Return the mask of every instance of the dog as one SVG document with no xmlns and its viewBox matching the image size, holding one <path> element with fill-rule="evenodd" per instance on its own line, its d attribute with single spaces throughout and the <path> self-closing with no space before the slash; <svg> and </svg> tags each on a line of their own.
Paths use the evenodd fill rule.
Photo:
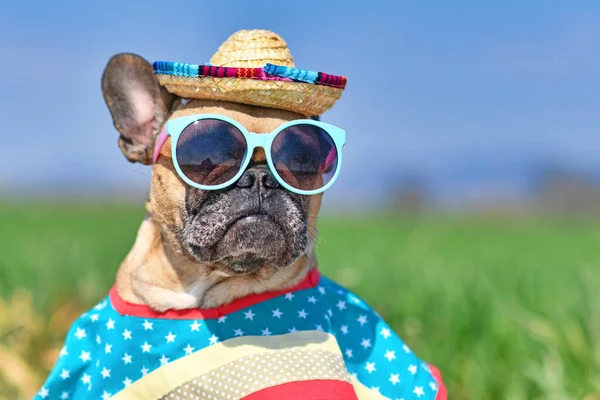
<svg viewBox="0 0 600 400">
<path fill-rule="evenodd" d="M 128 161 L 153 166 L 147 211 L 132 248 L 121 265 L 109 295 L 72 324 L 57 362 L 35 399 L 401 399 L 446 399 L 446 392 L 438 370 L 420 360 L 364 300 L 319 274 L 315 252 L 316 222 L 324 189 L 334 181 L 340 168 L 344 132 L 315 118 L 337 101 L 346 83 L 343 77 L 295 69 L 284 39 L 270 31 L 239 31 L 220 47 L 208 66 L 162 62 L 151 64 L 135 54 L 118 54 L 108 62 L 102 78 L 103 94 L 119 136 L 118 145 Z M 314 156 L 310 158 L 293 161 L 296 152 Z"/>
</svg>

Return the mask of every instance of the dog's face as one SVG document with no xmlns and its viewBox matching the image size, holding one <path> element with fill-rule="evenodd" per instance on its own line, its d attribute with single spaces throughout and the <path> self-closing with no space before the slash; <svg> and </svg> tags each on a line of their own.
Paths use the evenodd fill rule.
<svg viewBox="0 0 600 400">
<path fill-rule="evenodd" d="M 305 196 L 292 193 L 279 185 L 267 167 L 263 149 L 256 149 L 251 163 L 238 181 L 226 189 L 206 191 L 191 187 L 181 180 L 172 163 L 170 137 L 161 150 L 160 156 L 153 168 L 150 195 L 150 208 L 154 222 L 160 227 L 162 238 L 168 249 L 195 261 L 206 274 L 216 270 L 230 276 L 249 275 L 266 278 L 280 269 L 292 264 L 298 257 L 312 251 L 316 217 L 320 207 L 321 195 Z M 193 114 L 220 114 L 236 120 L 252 132 L 269 133 L 286 122 L 305 117 L 287 111 L 214 101 L 196 100 L 186 103 L 171 95 L 159 86 L 150 65 L 138 56 L 128 54 L 115 56 L 108 64 L 103 77 L 103 92 L 115 124 L 120 133 L 119 146 L 129 161 L 150 164 L 157 134 L 167 120 Z"/>
<path fill-rule="evenodd" d="M 212 269 L 216 268 L 229 275 L 257 274 L 265 277 L 290 264 L 309 249 L 308 226 L 314 226 L 314 221 L 320 202 L 320 196 L 302 196 L 290 192 L 279 185 L 267 167 L 262 149 L 255 152 L 252 163 L 236 183 L 222 190 L 206 191 L 190 187 L 179 178 L 172 165 L 170 139 L 162 149 L 160 158 L 154 168 L 151 191 L 151 203 L 154 217 L 167 229 L 171 237 L 190 257 Z M 193 101 L 173 113 L 171 119 L 191 114 L 222 114 L 234 119 L 253 132 L 268 133 L 287 121 L 303 117 L 289 112 L 218 102 Z"/>
</svg>

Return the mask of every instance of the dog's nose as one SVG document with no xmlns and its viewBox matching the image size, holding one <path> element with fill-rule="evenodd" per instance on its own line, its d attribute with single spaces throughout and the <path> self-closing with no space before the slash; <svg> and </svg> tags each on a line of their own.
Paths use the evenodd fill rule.
<svg viewBox="0 0 600 400">
<path fill-rule="evenodd" d="M 242 188 L 247 188 L 258 189 L 262 188 L 269 189 L 275 189 L 279 187 L 279 184 L 270 171 L 267 166 L 259 165 L 261 166 L 254 166 L 246 170 L 242 176 L 237 182 L 237 187 Z"/>
</svg>

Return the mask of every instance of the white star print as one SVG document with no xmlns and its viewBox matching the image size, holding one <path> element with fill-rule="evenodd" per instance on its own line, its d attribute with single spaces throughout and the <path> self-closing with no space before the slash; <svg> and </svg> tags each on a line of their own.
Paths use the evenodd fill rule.
<svg viewBox="0 0 600 400">
<path fill-rule="evenodd" d="M 101 344 L 101 339 L 99 335 L 96 335 L 96 340 L 97 344 Z"/>
<path fill-rule="evenodd" d="M 371 343 L 370 339 L 363 339 L 361 342 L 361 346 L 362 346 L 366 349 L 370 347 L 371 347 Z"/>
<path fill-rule="evenodd" d="M 68 355 L 67 346 L 63 346 L 60 352 L 59 357 L 61 357 L 67 355 Z"/>
<path fill-rule="evenodd" d="M 175 341 L 176 335 L 173 335 L 170 331 L 169 333 L 165 338 L 167 341 L 167 343 L 171 343 Z"/>
<path fill-rule="evenodd" d="M 290 300 L 290 302 L 293 298 L 295 296 L 291 293 L 288 293 L 285 295 L 285 299 Z"/>
<path fill-rule="evenodd" d="M 68 399 L 69 397 L 69 393 L 65 391 L 63 391 L 61 395 L 61 399 L 64 400 Z"/>
<path fill-rule="evenodd" d="M 167 364 L 169 362 L 169 358 L 165 357 L 165 355 L 163 354 L 160 360 L 161 364 L 161 366 Z"/>
<path fill-rule="evenodd" d="M 365 368 L 369 373 L 370 374 L 376 370 L 374 362 L 367 362 Z"/>
<path fill-rule="evenodd" d="M 297 329 L 295 327 L 291 327 L 293 328 L 287 330 L 291 333 L 297 332 Z"/>
<path fill-rule="evenodd" d="M 314 296 L 310 296 L 308 299 L 308 302 L 314 304 L 318 301 L 317 300 Z"/>
<path fill-rule="evenodd" d="M 392 360 L 396 359 L 395 351 L 387 350 L 384 356 L 386 358 L 391 362 Z"/>
<path fill-rule="evenodd" d="M 328 309 L 327 312 L 329 316 L 332 316 L 333 314 L 332 310 L 330 309 Z"/>
<path fill-rule="evenodd" d="M 101 396 L 103 400 L 108 400 L 111 396 L 111 394 L 105 391 L 104 390 L 102 395 L 103 396 Z"/>
<path fill-rule="evenodd" d="M 97 314 L 93 314 L 90 316 L 90 320 L 93 322 L 94 322 L 98 321 L 99 317 L 99 315 Z"/>
<path fill-rule="evenodd" d="M 221 316 L 220 318 L 219 316 L 218 323 L 225 323 L 225 322 L 227 318 L 227 316 Z"/>
<path fill-rule="evenodd" d="M 349 374 L 355 379 L 357 379 L 357 375 L 358 374 L 354 373 Z"/>
<path fill-rule="evenodd" d="M 132 338 L 131 333 L 132 332 L 127 329 L 125 329 L 122 334 L 125 341 L 126 340 L 131 340 Z"/>
<path fill-rule="evenodd" d="M 82 350 L 80 355 L 79 357 L 84 363 L 90 360 L 91 359 L 90 352 L 87 352 Z"/>
<path fill-rule="evenodd" d="M 115 323 L 115 321 L 111 319 L 109 319 L 106 324 L 107 329 L 110 330 L 114 329 Z"/>
<path fill-rule="evenodd" d="M 321 294 L 325 294 L 326 292 L 325 288 L 321 286 L 319 286 L 318 289 Z"/>
<path fill-rule="evenodd" d="M 336 306 L 339 308 L 340 312 L 341 311 L 345 309 L 346 309 L 346 303 L 344 301 L 340 300 L 340 302 L 339 300 Z"/>
<path fill-rule="evenodd" d="M 147 320 L 145 320 L 143 324 L 144 330 L 153 330 L 153 323 L 152 323 Z"/>
<path fill-rule="evenodd" d="M 362 326 L 367 323 L 367 317 L 364 315 L 360 315 L 357 320 L 357 322 L 359 322 L 361 326 Z"/>
<path fill-rule="evenodd" d="M 424 393 L 423 388 L 419 386 L 415 386 L 413 392 L 419 399 Z"/>
<path fill-rule="evenodd" d="M 340 329 L 341 331 L 344 335 L 348 334 L 348 326 L 346 325 L 342 325 Z"/>
<path fill-rule="evenodd" d="M 415 375 L 417 371 L 417 366 L 411 364 L 410 366 L 409 364 L 408 371 L 413 375 Z"/>
<path fill-rule="evenodd" d="M 131 385 L 132 383 L 132 382 L 127 376 L 123 382 L 124 386 L 127 387 Z"/>
<path fill-rule="evenodd" d="M 111 353 L 112 347 L 112 345 L 107 343 L 105 346 L 105 354 Z"/>
<path fill-rule="evenodd" d="M 103 302 L 95 306 L 94 309 L 99 311 L 100 310 L 101 310 L 106 307 L 107 303 L 106 301 Z"/>
<path fill-rule="evenodd" d="M 315 329 L 319 331 L 324 331 L 324 330 L 320 324 L 319 324 L 315 326 Z"/>
<path fill-rule="evenodd" d="M 379 387 L 371 387 L 371 390 L 376 393 L 379 394 L 380 394 L 380 390 Z"/>
<path fill-rule="evenodd" d="M 203 325 L 200 324 L 196 321 L 194 321 L 190 326 L 191 331 L 195 331 L 199 332 L 199 328 Z"/>
<path fill-rule="evenodd" d="M 386 339 L 388 339 L 391 335 L 391 333 L 389 329 L 385 327 L 383 327 L 380 332 L 381 335 Z"/>
<path fill-rule="evenodd" d="M 49 391 L 45 388 L 43 387 L 41 388 L 39 393 L 40 397 L 45 398 L 49 395 Z"/>
<path fill-rule="evenodd" d="M 132 363 L 132 356 L 126 353 L 125 353 L 122 359 L 124 362 L 124 364 L 127 364 Z"/>
<path fill-rule="evenodd" d="M 77 327 L 75 335 L 79 341 L 80 340 L 81 340 L 87 336 L 85 330 Z"/>
<path fill-rule="evenodd" d="M 405 343 L 402 347 L 403 351 L 408 354 L 409 353 L 412 351 L 410 349 Z"/>
<path fill-rule="evenodd" d="M 398 383 L 400 383 L 399 374 L 390 374 L 390 376 L 389 380 L 394 386 Z"/>
<path fill-rule="evenodd" d="M 240 329 L 235 329 L 234 331 L 234 335 L 237 336 L 243 336 L 244 334 L 244 332 Z"/>
<path fill-rule="evenodd" d="M 63 380 L 64 380 L 70 377 L 70 371 L 65 369 L 62 369 L 60 376 Z"/>
<path fill-rule="evenodd" d="M 186 354 L 186 355 L 190 355 L 194 350 L 194 348 L 190 346 L 189 342 L 186 348 L 184 348 L 184 350 Z"/>
<path fill-rule="evenodd" d="M 245 317 L 245 319 L 251 319 L 249 320 L 253 321 L 253 318 L 256 314 L 253 313 L 251 309 L 249 310 L 248 311 L 244 313 Z"/>
<path fill-rule="evenodd" d="M 266 328 L 265 329 L 261 331 L 263 336 L 270 336 L 272 334 L 269 330 L 268 327 Z"/>
<path fill-rule="evenodd" d="M 436 383 L 432 382 L 430 382 L 429 385 L 432 391 L 436 391 L 437 390 L 437 386 Z"/>
<path fill-rule="evenodd" d="M 149 371 L 144 365 L 141 370 L 142 375 L 145 376 L 148 374 Z"/>
<path fill-rule="evenodd" d="M 146 340 L 142 346 L 141 344 L 141 346 L 143 353 L 149 353 L 152 346 L 153 345 L 149 345 Z"/>
<path fill-rule="evenodd" d="M 210 345 L 216 344 L 218 341 L 218 336 L 217 338 L 214 334 L 209 338 L 210 342 Z"/>
<path fill-rule="evenodd" d="M 301 318 L 307 319 L 306 318 L 308 314 L 308 312 L 307 314 L 303 308 L 302 310 L 298 311 L 298 317 Z"/>
<path fill-rule="evenodd" d="M 91 384 L 91 376 L 85 373 L 84 373 L 82 377 L 81 378 L 82 383 L 85 384 Z"/>
<path fill-rule="evenodd" d="M 281 315 L 283 315 L 282 311 L 281 313 L 278 307 L 277 309 L 273 310 L 272 309 L 273 317 L 280 319 L 281 319 Z"/>
<path fill-rule="evenodd" d="M 351 349 L 347 349 L 345 352 L 346 355 L 349 359 L 353 357 L 353 351 Z"/>
<path fill-rule="evenodd" d="M 101 374 L 103 378 L 104 379 L 111 376 L 110 374 L 111 372 L 111 370 L 110 370 L 105 367 L 104 367 L 102 371 L 101 370 Z"/>
</svg>

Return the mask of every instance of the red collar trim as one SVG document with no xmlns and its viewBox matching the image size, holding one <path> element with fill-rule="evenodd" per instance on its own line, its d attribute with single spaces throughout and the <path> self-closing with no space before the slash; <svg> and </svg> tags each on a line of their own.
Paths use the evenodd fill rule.
<svg viewBox="0 0 600 400">
<path fill-rule="evenodd" d="M 171 309 L 164 312 L 158 312 L 145 305 L 131 303 L 126 301 L 121 298 L 117 291 L 116 286 L 112 287 L 109 293 L 109 299 L 115 310 L 122 315 L 147 318 L 170 319 L 216 319 L 220 317 L 284 294 L 297 291 L 316 287 L 319 284 L 321 275 L 317 268 L 311 270 L 304 280 L 294 287 L 284 290 L 250 295 L 243 298 L 237 299 L 230 303 L 217 308 L 207 309 L 202 309 L 198 308 L 178 310 Z"/>
</svg>

